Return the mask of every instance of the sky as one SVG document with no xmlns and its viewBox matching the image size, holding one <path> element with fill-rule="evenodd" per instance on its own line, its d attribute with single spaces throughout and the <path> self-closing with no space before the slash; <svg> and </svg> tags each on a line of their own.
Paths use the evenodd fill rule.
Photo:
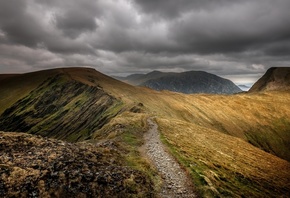
<svg viewBox="0 0 290 198">
<path fill-rule="evenodd" d="M 254 83 L 269 67 L 278 66 L 290 66 L 290 0 L 165 0 L 0 0 L 0 73 L 20 73 L 59 67 L 83 66 L 92 67 L 105 74 L 123 76 L 134 73 L 147 73 L 153 70 L 158 70 L 168 72 L 180 72 L 192 70 L 202 70 L 231 79 L 236 83 Z"/>
</svg>

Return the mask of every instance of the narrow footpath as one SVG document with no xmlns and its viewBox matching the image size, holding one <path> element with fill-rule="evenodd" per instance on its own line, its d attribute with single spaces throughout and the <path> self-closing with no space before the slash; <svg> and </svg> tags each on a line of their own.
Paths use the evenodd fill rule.
<svg viewBox="0 0 290 198">
<path fill-rule="evenodd" d="M 160 137 L 157 124 L 150 119 L 148 119 L 149 129 L 145 136 L 145 140 L 144 149 L 147 156 L 152 162 L 155 166 L 160 174 L 163 180 L 163 185 L 160 193 L 160 197 L 172 198 L 179 197 L 196 197 L 192 186 L 191 181 L 188 177 L 185 172 L 170 154 L 165 150 L 163 145 L 160 139 Z"/>
</svg>

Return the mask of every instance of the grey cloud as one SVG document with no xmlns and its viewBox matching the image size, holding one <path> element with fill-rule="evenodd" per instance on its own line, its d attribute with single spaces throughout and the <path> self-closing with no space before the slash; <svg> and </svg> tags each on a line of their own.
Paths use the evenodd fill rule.
<svg viewBox="0 0 290 198">
<path fill-rule="evenodd" d="M 16 65 L 22 70 L 28 70 L 64 66 L 92 66 L 105 73 L 132 73 L 148 72 L 154 69 L 170 71 L 203 70 L 221 75 L 262 73 L 270 66 L 290 65 L 289 55 L 290 51 L 290 2 L 286 0 L 206 0 L 202 1 L 194 0 L 117 0 L 60 0 L 0 0 L 0 43 L 1 47 L 0 60 L 0 71 L 11 66 L 15 69 Z"/>
<path fill-rule="evenodd" d="M 94 31 L 97 27 L 97 25 L 95 21 L 94 16 L 91 16 L 81 10 L 68 10 L 67 12 L 63 14 L 56 17 L 56 24 L 58 28 L 62 30 L 65 34 L 72 38 L 74 38 L 78 37 L 81 33 L 89 31 Z"/>
<path fill-rule="evenodd" d="M 55 18 L 55 24 L 65 35 L 70 37 L 74 39 L 83 33 L 88 32 L 93 32 L 98 26 L 95 19 L 102 15 L 103 11 L 97 1 L 86 0 L 80 1 L 74 0 L 52 1 L 41 0 L 43 1 L 37 2 L 48 6 L 52 9 L 56 9 Z"/>
<path fill-rule="evenodd" d="M 27 1 L 23 0 L 23 1 L 12 0 L 10 1 L 1 1 L 0 12 L 0 27 L 5 34 L 11 42 L 13 42 L 26 45 L 28 46 L 32 46 L 36 45 L 39 39 L 44 32 L 40 29 L 38 29 L 37 20 L 32 17 L 31 17 L 25 13 L 26 5 Z"/>
<path fill-rule="evenodd" d="M 162 17 L 171 19 L 174 18 L 178 17 L 183 14 L 187 12 L 194 10 L 196 11 L 205 10 L 209 11 L 218 7 L 231 4 L 236 3 L 236 1 L 230 0 L 202 0 L 204 1 L 196 0 L 178 0 L 180 1 L 172 0 L 145 0 L 147 1 L 141 0 L 135 0 L 136 3 L 141 10 L 149 14 L 151 14 Z"/>
<path fill-rule="evenodd" d="M 49 50 L 53 52 L 60 53 L 95 53 L 88 44 L 85 44 L 80 41 L 74 40 L 70 38 L 62 37 L 62 36 L 57 29 L 53 29 L 53 27 L 49 27 L 44 24 L 44 16 L 36 16 L 28 12 L 28 6 L 37 6 L 35 5 L 29 5 L 30 1 L 22 1 L 13 0 L 2 3 L 1 1 L 0 12 L 0 28 L 4 34 L 6 41 L 2 37 L 2 42 L 14 44 L 18 45 L 18 44 L 34 48 L 38 48 L 40 46 Z"/>
<path fill-rule="evenodd" d="M 180 43 L 186 52 L 187 51 L 203 54 L 214 53 L 218 53 L 239 52 L 251 49 L 259 49 L 264 50 L 265 45 L 278 41 L 282 42 L 290 37 L 290 29 L 284 24 L 290 24 L 290 15 L 288 11 L 290 6 L 290 1 L 276 1 L 274 6 L 270 1 L 265 1 L 262 3 L 255 2 L 249 3 L 242 3 L 238 5 L 233 5 L 229 7 L 218 8 L 211 12 L 192 12 L 177 20 L 170 24 L 170 37 Z"/>
<path fill-rule="evenodd" d="M 280 41 L 266 45 L 265 49 L 264 51 L 266 55 L 273 56 L 279 56 L 290 59 L 289 55 L 290 53 L 290 39 Z"/>
</svg>

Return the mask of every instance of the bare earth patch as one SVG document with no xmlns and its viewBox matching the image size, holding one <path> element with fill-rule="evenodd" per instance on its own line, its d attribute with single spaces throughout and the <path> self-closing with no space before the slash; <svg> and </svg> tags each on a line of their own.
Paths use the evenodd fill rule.
<svg viewBox="0 0 290 198">
<path fill-rule="evenodd" d="M 196 197 L 193 188 L 192 184 L 190 180 L 184 171 L 180 166 L 170 154 L 166 152 L 162 143 L 157 129 L 158 127 L 156 123 L 154 123 L 149 117 L 148 121 L 149 127 L 150 127 L 148 131 L 145 135 L 145 140 L 144 149 L 147 156 L 152 162 L 155 166 L 162 177 L 163 181 L 163 185 L 161 191 L 159 195 L 162 197 Z"/>
</svg>

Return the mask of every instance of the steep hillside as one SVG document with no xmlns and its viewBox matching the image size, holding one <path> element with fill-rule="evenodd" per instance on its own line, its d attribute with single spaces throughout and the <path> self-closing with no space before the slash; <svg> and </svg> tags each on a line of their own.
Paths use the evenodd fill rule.
<svg viewBox="0 0 290 198">
<path fill-rule="evenodd" d="M 229 80 L 225 79 L 209 73 L 201 71 L 193 71 L 178 73 L 166 73 L 158 71 L 154 71 L 147 74 L 134 74 L 129 76 L 125 78 L 120 78 L 120 80 L 135 85 L 145 86 L 158 91 L 165 90 L 189 94 L 192 93 L 206 93 L 225 94 L 229 94 L 241 92 L 242 90 L 237 86 Z"/>
<path fill-rule="evenodd" d="M 39 134 L 48 137 L 54 137 L 60 139 L 72 141 L 83 140 L 89 137 L 91 133 L 100 128 L 119 112 L 121 109 L 122 103 L 103 91 L 102 88 L 96 85 L 92 86 L 87 85 L 74 80 L 65 73 L 57 72 L 53 76 L 49 77 L 45 80 L 35 89 L 26 96 L 15 103 L 4 111 L 0 117 L 0 130 L 7 131 L 13 131 L 26 132 L 34 134 Z"/>
<path fill-rule="evenodd" d="M 283 90 L 290 90 L 290 67 L 275 67 L 268 69 L 266 73 L 255 83 L 249 91 L 250 92 L 264 91 Z"/>
</svg>

